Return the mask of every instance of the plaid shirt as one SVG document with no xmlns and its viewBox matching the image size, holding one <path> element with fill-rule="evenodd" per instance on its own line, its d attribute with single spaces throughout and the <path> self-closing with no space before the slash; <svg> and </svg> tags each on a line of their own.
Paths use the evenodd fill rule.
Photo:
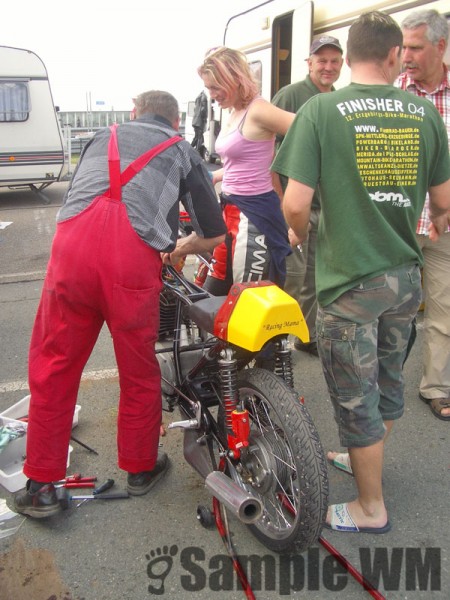
<svg viewBox="0 0 450 600">
<path fill-rule="evenodd" d="M 402 73 L 397 79 L 394 85 L 399 88 L 405 90 L 418 96 L 426 98 L 433 103 L 443 118 L 448 134 L 450 147 L 450 73 L 444 64 L 444 74 L 441 82 L 433 92 L 428 92 L 424 89 L 410 77 L 406 73 Z M 416 234 L 429 235 L 428 228 L 430 224 L 429 211 L 429 200 L 428 195 L 416 230 Z M 450 226 L 446 231 L 450 231 Z"/>
</svg>

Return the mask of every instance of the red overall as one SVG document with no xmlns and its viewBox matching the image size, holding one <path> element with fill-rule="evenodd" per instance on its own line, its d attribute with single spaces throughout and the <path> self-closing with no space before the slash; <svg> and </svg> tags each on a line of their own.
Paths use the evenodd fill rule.
<svg viewBox="0 0 450 600">
<path fill-rule="evenodd" d="M 105 320 L 112 337 L 120 381 L 120 395 L 117 442 L 119 467 L 131 473 L 152 470 L 156 462 L 161 418 L 160 371 L 154 348 L 159 326 L 159 294 L 162 286 L 160 253 L 150 247 L 138 236 L 129 221 L 125 204 L 121 200 L 121 188 L 157 154 L 182 138 L 175 137 L 160 144 L 137 159 L 121 174 L 115 127 L 113 127 L 108 150 L 110 188 L 106 193 L 95 198 L 91 205 L 76 216 L 58 223 L 42 294 L 31 338 L 29 358 L 29 383 L 31 395 L 27 441 L 27 456 L 23 470 L 28 478 L 43 482 L 59 480 L 65 476 L 72 420 L 82 373 Z"/>
</svg>

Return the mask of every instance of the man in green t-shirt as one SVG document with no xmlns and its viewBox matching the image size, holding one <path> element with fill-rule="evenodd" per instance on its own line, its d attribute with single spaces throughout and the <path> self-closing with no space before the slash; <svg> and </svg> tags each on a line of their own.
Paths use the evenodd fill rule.
<svg viewBox="0 0 450 600">
<path fill-rule="evenodd" d="M 290 228 L 291 244 L 301 243 L 307 236 L 311 203 L 315 188 L 319 185 L 321 206 L 316 259 L 316 284 L 319 308 L 317 318 L 318 348 L 338 424 L 341 444 L 347 446 L 359 496 L 351 502 L 330 506 L 326 526 L 339 531 L 385 533 L 391 528 L 383 497 L 382 478 L 384 440 L 394 421 L 402 416 L 404 407 L 402 367 L 412 322 L 421 300 L 420 269 L 422 255 L 415 236 L 416 225 L 429 190 L 431 221 L 430 238 L 436 240 L 446 227 L 450 205 L 450 164 L 446 129 L 438 112 L 430 102 L 397 89 L 392 85 L 401 69 L 402 32 L 391 16 L 375 11 L 361 15 L 350 28 L 347 46 L 347 58 L 352 74 L 352 84 L 331 94 L 318 94 L 300 109 L 274 161 L 273 170 L 290 178 L 284 197 L 284 213 Z"/>
<path fill-rule="evenodd" d="M 320 212 L 320 198 L 316 192 L 313 198 L 310 219 L 310 228 L 307 240 L 299 247 L 294 247 L 291 255 L 286 258 L 286 274 L 285 291 L 296 299 L 301 307 L 310 333 L 310 343 L 304 343 L 297 338 L 293 344 L 296 349 L 318 356 L 315 325 L 317 310 L 317 304 L 315 280 L 315 250 Z M 307 60 L 309 72 L 305 79 L 285 86 L 278 91 L 272 100 L 273 104 L 285 110 L 295 113 L 312 97 L 320 93 L 327 93 L 335 90 L 333 85 L 339 77 L 343 63 L 343 51 L 338 39 L 327 35 L 322 35 L 313 41 L 310 50 L 310 55 Z M 274 184 L 281 198 L 287 184 L 287 178 L 282 176 L 278 182 L 274 172 Z M 277 136 L 277 148 L 281 143 L 284 136 Z"/>
</svg>

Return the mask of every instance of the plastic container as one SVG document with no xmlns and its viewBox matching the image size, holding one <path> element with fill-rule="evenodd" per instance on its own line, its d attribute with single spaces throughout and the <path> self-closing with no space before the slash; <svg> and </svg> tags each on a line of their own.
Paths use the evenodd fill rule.
<svg viewBox="0 0 450 600">
<path fill-rule="evenodd" d="M 28 416 L 29 409 L 29 405 L 31 396 L 27 395 L 16 403 L 4 411 L 0 413 L 0 417 L 6 417 L 12 419 L 19 420 Z M 72 426 L 73 428 L 78 425 L 79 413 L 81 406 L 76 404 L 73 420 Z"/>
<path fill-rule="evenodd" d="M 26 435 L 27 423 L 0 415 L 0 427 L 8 426 L 22 431 L 25 430 L 24 434 L 10 441 L 2 448 L 0 448 L 0 484 L 8 491 L 13 493 L 25 487 L 27 478 L 23 473 L 23 467 L 26 451 Z M 70 445 L 69 450 L 67 464 L 67 468 L 70 464 L 70 455 L 73 449 Z"/>
<path fill-rule="evenodd" d="M 23 488 L 26 482 L 26 478 L 23 474 L 22 470 L 26 447 L 26 433 L 22 436 L 10 441 L 7 445 L 0 450 L 0 482 L 8 491 L 13 492 Z M 11 428 L 26 431 L 27 424 L 13 419 L 9 419 L 4 417 L 0 417 L 0 427 L 10 426 Z"/>
</svg>

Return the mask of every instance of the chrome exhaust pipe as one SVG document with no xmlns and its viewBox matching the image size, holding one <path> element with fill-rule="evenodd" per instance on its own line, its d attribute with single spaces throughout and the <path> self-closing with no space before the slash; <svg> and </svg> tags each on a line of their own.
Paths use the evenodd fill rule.
<svg viewBox="0 0 450 600">
<path fill-rule="evenodd" d="M 236 516 L 245 524 L 251 524 L 258 520 L 261 516 L 263 508 L 262 504 L 257 498 L 246 492 L 240 487 L 229 477 L 219 471 L 213 471 L 206 476 L 205 483 L 208 490 Z"/>
</svg>

